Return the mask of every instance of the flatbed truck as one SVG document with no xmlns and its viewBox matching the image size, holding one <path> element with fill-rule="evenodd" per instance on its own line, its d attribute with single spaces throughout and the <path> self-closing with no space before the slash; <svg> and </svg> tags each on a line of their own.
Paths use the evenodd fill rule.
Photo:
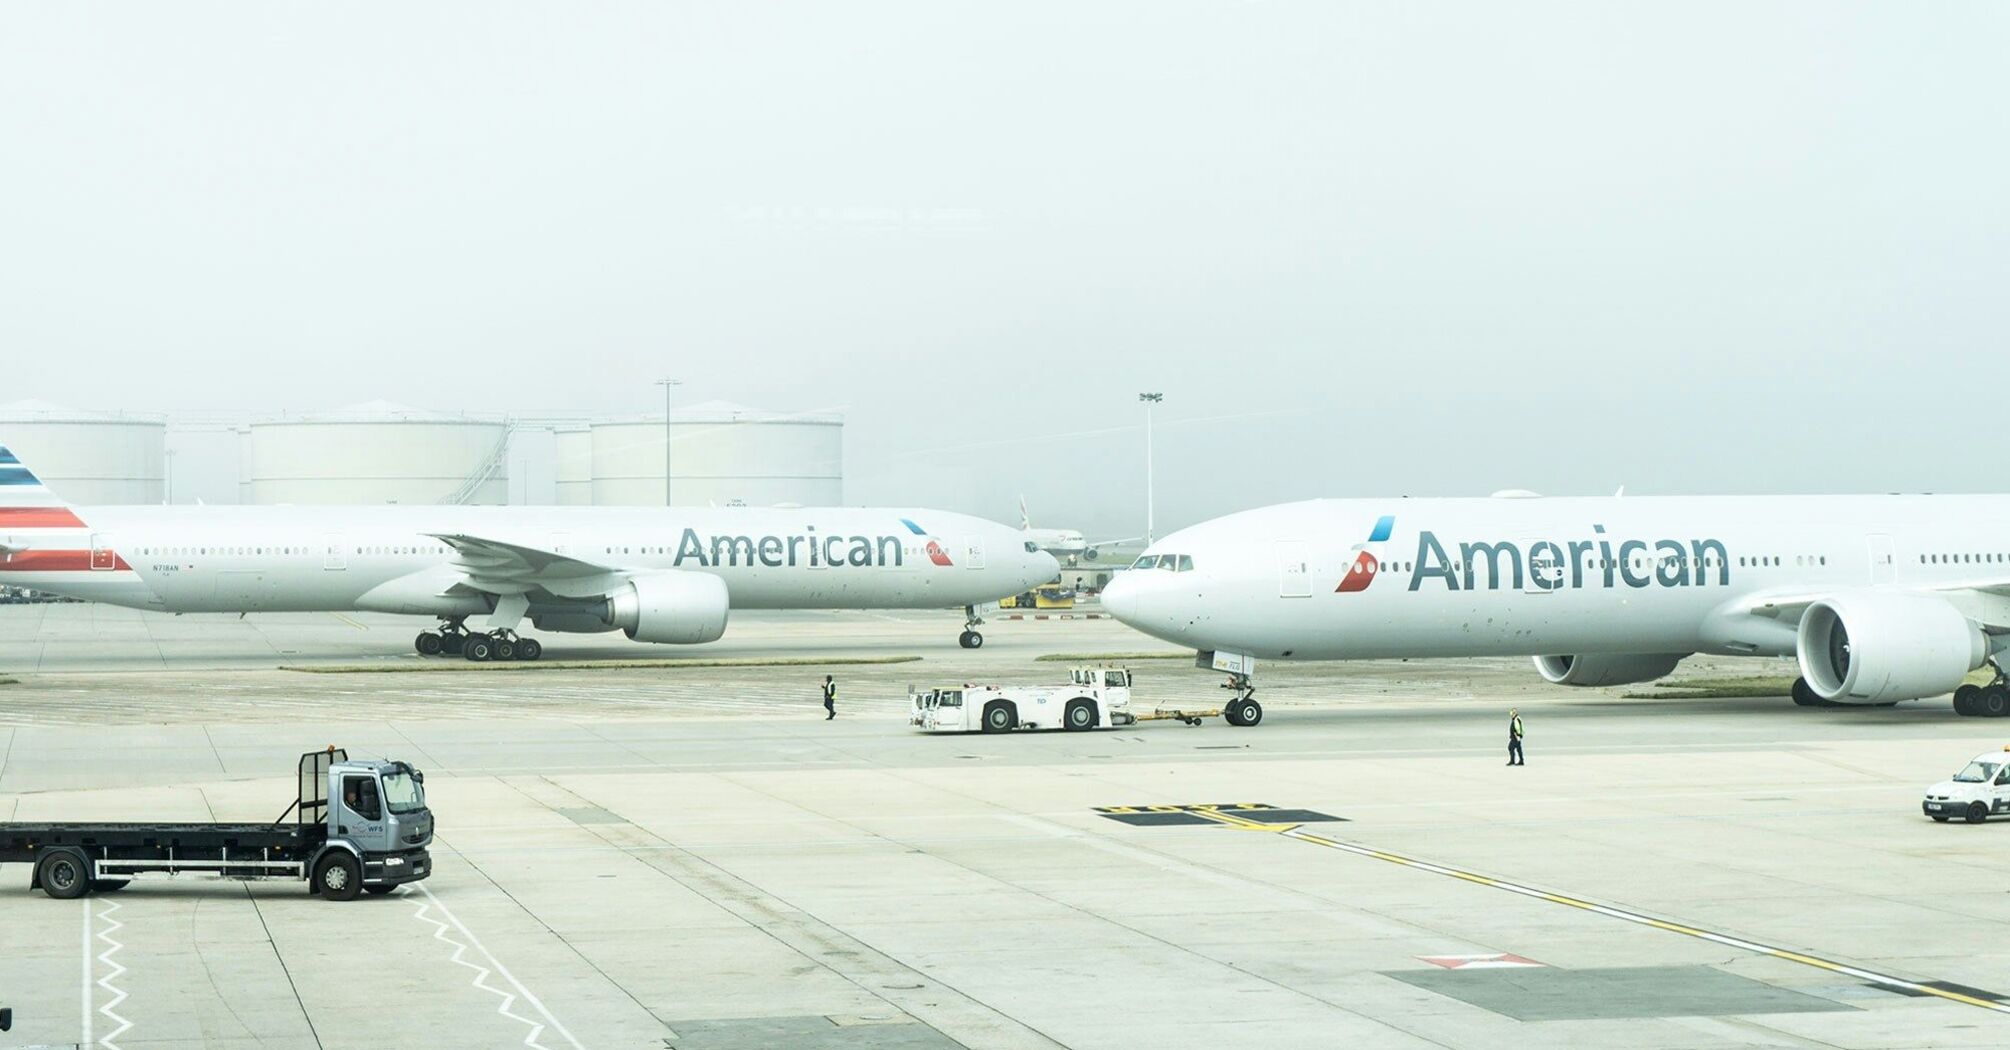
<svg viewBox="0 0 2010 1050">
<path fill-rule="evenodd" d="M 429 876 L 433 818 L 425 802 L 422 772 L 401 761 L 350 761 L 345 750 L 332 747 L 300 757 L 297 797 L 279 819 L 269 823 L 0 823 L 0 862 L 31 865 L 30 887 L 57 899 L 75 899 L 88 893 L 116 891 L 140 876 L 197 874 L 236 880 L 289 878 L 308 881 L 309 891 L 331 900 L 352 900 L 366 891 L 378 895 Z"/>
</svg>

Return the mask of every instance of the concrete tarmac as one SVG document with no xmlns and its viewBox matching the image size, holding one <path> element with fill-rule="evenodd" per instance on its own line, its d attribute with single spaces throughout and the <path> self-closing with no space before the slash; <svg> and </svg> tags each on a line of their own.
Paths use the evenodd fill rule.
<svg viewBox="0 0 2010 1050">
<path fill-rule="evenodd" d="M 954 648 L 954 614 L 784 614 L 738 617 L 727 639 L 690 656 L 921 656 L 905 664 L 838 665 L 840 716 L 824 722 L 812 666 L 409 672 L 412 620 L 364 617 L 158 618 L 85 606 L 0 607 L 0 742 L 0 819 L 272 819 L 290 801 L 296 755 L 331 742 L 420 765 L 439 827 L 434 878 L 398 894 L 338 904 L 310 898 L 299 884 L 158 880 L 69 903 L 28 892 L 25 866 L 0 866 L 0 1002 L 17 1010 L 0 1047 L 823 1047 L 1884 1047 L 1997 1045 L 2010 1030 L 2004 848 L 2010 824 L 1936 825 L 1919 815 L 1919 792 L 1978 752 L 2010 742 L 2010 724 L 1955 716 L 1944 699 L 1876 709 L 1798 709 L 1782 698 L 1647 701 L 1543 685 L 1524 660 L 1261 667 L 1262 726 L 1156 724 L 1087 733 L 923 736 L 904 724 L 907 682 L 1065 680 L 1043 653 L 1170 651 L 1105 620 L 994 623 L 978 652 Z M 1179 659 L 1140 660 L 1139 706 L 1219 702 L 1215 678 Z M 598 660 L 660 654 L 622 641 L 552 639 L 550 658 Z M 1529 765 L 1504 766 L 1507 707 L 1527 720 Z M 1691 661 L 1679 674 L 1779 673 L 1778 664 Z M 362 673 L 281 672 L 279 665 L 382 668 Z"/>
</svg>

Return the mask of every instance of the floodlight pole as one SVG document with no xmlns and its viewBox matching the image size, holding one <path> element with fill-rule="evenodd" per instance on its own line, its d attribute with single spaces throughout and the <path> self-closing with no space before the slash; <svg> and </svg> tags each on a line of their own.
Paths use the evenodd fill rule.
<svg viewBox="0 0 2010 1050">
<path fill-rule="evenodd" d="M 1155 539 L 1154 525 L 1153 408 L 1164 400 L 1161 392 L 1141 392 L 1138 396 L 1139 401 L 1145 404 L 1146 418 L 1145 432 L 1146 438 L 1146 479 L 1147 513 L 1145 542 L 1148 549 Z"/>
<path fill-rule="evenodd" d="M 674 388 L 681 385 L 681 380 L 673 378 L 664 378 L 654 381 L 664 390 L 664 425 L 663 429 L 664 443 L 664 504 L 667 508 L 672 504 L 671 447 L 671 415 L 672 399 Z"/>
</svg>

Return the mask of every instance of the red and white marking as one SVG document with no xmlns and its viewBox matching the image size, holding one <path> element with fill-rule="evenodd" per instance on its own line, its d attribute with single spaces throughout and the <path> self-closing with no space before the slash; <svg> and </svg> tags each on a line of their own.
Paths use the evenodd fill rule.
<svg viewBox="0 0 2010 1050">
<path fill-rule="evenodd" d="M 1440 956 L 1428 956 L 1416 957 L 1421 961 L 1447 969 L 1541 968 L 1547 965 L 1531 959 L 1510 953 Z"/>
</svg>

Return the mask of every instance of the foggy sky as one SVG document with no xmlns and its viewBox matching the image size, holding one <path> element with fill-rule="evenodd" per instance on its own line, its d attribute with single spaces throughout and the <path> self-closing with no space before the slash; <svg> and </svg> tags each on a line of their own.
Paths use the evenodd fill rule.
<svg viewBox="0 0 2010 1050">
<path fill-rule="evenodd" d="M 0 16 L 0 395 L 144 412 L 317 410 L 380 397 L 454 411 L 643 413 L 660 404 L 654 377 L 681 376 L 683 398 L 847 415 L 847 502 L 944 506 L 1010 520 L 1023 491 L 1041 523 L 1129 536 L 1142 518 L 1141 390 L 1163 390 L 1157 451 L 1160 530 L 1233 509 L 1306 496 L 1550 492 L 2005 490 L 1991 394 L 2010 389 L 2010 72 L 2010 9 L 2000 4 L 853 3 L 3 5 Z"/>
</svg>

